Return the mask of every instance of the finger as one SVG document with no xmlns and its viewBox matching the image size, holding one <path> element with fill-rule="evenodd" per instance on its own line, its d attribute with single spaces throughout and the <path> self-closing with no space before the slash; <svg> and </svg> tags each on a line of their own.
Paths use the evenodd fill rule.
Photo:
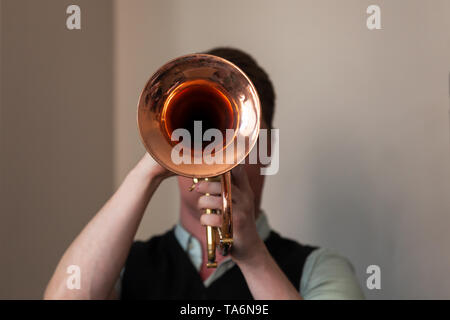
<svg viewBox="0 0 450 320">
<path fill-rule="evenodd" d="M 197 205 L 198 209 L 222 209 L 222 197 L 214 196 L 201 196 L 198 200 L 198 201 Z"/>
<path fill-rule="evenodd" d="M 222 216 L 215 214 L 203 214 L 200 218 L 200 222 L 203 226 L 207 226 L 220 227 L 222 226 Z"/>
<path fill-rule="evenodd" d="M 221 193 L 221 183 L 219 182 L 212 182 L 202 181 L 198 183 L 197 182 L 195 189 L 197 192 L 205 194 L 208 193 L 211 195 L 220 195 Z"/>
</svg>

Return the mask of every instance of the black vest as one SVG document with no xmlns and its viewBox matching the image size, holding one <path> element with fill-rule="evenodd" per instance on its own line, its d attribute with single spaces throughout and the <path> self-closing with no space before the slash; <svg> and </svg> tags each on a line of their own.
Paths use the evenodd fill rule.
<svg viewBox="0 0 450 320">
<path fill-rule="evenodd" d="M 253 299 L 244 277 L 237 265 L 235 265 L 207 287 L 203 286 L 203 281 L 188 256 L 183 250 L 175 236 L 173 228 L 161 236 L 156 236 L 145 242 L 135 242 L 132 246 L 126 264 L 122 280 L 121 293 L 121 299 L 241 299 L 248 300 Z M 265 243 L 272 256 L 291 282 L 295 288 L 299 288 L 302 271 L 306 259 L 311 252 L 317 248 L 301 245 L 294 241 L 283 238 L 272 230 Z"/>
</svg>

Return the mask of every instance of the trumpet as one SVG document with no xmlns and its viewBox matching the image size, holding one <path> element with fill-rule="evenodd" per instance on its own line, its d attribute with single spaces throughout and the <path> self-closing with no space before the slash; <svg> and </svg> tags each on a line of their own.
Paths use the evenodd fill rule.
<svg viewBox="0 0 450 320">
<path fill-rule="evenodd" d="M 260 102 L 256 89 L 246 74 L 230 61 L 213 55 L 196 53 L 183 56 L 167 62 L 154 73 L 146 84 L 139 98 L 137 114 L 137 123 L 142 142 L 149 154 L 162 166 L 178 175 L 193 178 L 193 187 L 201 180 L 221 181 L 222 210 L 205 209 L 206 214 L 222 214 L 222 226 L 217 228 L 206 226 L 206 234 L 208 258 L 207 268 L 217 268 L 216 249 L 224 256 L 230 253 L 233 243 L 232 206 L 231 177 L 230 170 L 243 161 L 252 149 L 258 139 L 260 124 Z M 173 161 L 173 149 L 175 145 L 175 133 L 177 129 L 185 129 L 191 136 L 195 136 L 194 123 L 201 120 L 202 128 L 218 130 L 225 135 L 232 129 L 230 138 L 215 146 L 218 151 L 231 157 L 232 161 L 217 161 L 213 163 L 205 163 L 202 152 L 192 149 L 189 162 Z M 244 148 L 235 148 L 235 141 L 246 141 Z M 196 142 L 182 140 L 191 148 Z M 204 150 L 205 146 L 201 144 L 199 149 Z"/>
</svg>

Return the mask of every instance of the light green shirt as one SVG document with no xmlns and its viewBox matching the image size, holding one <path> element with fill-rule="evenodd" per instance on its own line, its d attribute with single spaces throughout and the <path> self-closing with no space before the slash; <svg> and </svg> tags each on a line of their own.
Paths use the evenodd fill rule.
<svg viewBox="0 0 450 320">
<path fill-rule="evenodd" d="M 332 251 L 324 248 L 320 248 L 315 250 L 310 254 L 305 262 L 298 287 L 301 295 L 304 299 L 365 299 L 354 272 L 353 266 L 347 259 Z M 183 249 L 188 255 L 195 268 L 200 271 L 202 260 L 202 249 L 199 240 L 192 236 L 179 222 L 175 227 L 175 235 L 179 243 Z M 227 256 L 218 266 L 215 270 L 204 282 L 206 288 L 236 264 Z M 257 231 L 262 240 L 266 240 L 270 233 L 270 227 L 265 213 L 262 210 L 256 221 Z"/>
</svg>

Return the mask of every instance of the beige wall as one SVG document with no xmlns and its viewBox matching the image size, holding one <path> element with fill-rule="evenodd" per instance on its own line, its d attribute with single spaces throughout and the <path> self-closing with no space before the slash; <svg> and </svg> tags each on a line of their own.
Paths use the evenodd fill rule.
<svg viewBox="0 0 450 320">
<path fill-rule="evenodd" d="M 139 93 L 151 73 L 170 58 L 219 45 L 232 45 L 248 51 L 268 70 L 275 84 L 278 95 L 275 125 L 280 128 L 280 173 L 268 178 L 263 206 L 273 227 L 285 235 L 301 241 L 337 249 L 353 261 L 361 281 L 365 285 L 365 268 L 371 264 L 380 265 L 382 273 L 382 291 L 366 292 L 369 298 L 450 298 L 450 255 L 447 249 L 449 242 L 450 172 L 448 100 L 448 78 L 450 58 L 450 3 L 444 0 L 360 1 L 259 1 L 168 1 L 116 0 L 115 5 L 115 68 L 115 172 L 117 185 L 144 151 L 140 144 L 135 122 L 135 107 Z M 150 205 L 151 213 L 146 216 L 137 237 L 146 238 L 175 224 L 178 209 L 176 184 L 171 181 L 164 184 Z M 366 27 L 366 8 L 373 3 L 381 5 L 383 30 L 369 31 Z"/>
<path fill-rule="evenodd" d="M 114 64 L 115 71 L 114 84 L 114 133 L 115 183 L 117 187 L 128 172 L 144 154 L 145 150 L 140 141 L 136 123 L 137 102 L 142 89 L 151 74 L 170 57 L 174 57 L 181 51 L 177 49 L 177 39 L 178 25 L 172 22 L 174 9 L 177 4 L 173 1 L 115 1 L 114 14 L 114 51 L 115 55 Z M 154 212 L 144 216 L 137 237 L 144 240 L 154 234 L 163 232 L 175 222 L 178 214 L 178 193 L 176 187 L 176 181 L 172 179 L 162 184 L 154 195 L 154 200 L 150 204 L 148 210 Z"/>
<path fill-rule="evenodd" d="M 87 1 L 35 0 L 1 0 L 1 80 L 0 151 L 0 299 L 21 298 L 40 298 L 60 256 L 88 220 L 97 211 L 113 190 L 112 81 L 112 3 L 107 0 Z M 74 1 L 82 7 L 82 31 L 68 31 L 66 27 L 66 7 Z"/>
</svg>

